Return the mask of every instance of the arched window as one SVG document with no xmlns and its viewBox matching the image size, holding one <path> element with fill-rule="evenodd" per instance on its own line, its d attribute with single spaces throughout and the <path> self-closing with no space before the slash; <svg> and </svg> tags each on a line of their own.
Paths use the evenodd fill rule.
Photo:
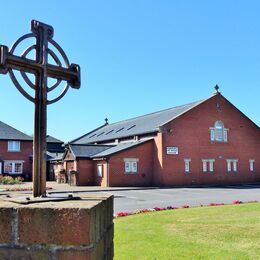
<svg viewBox="0 0 260 260">
<path fill-rule="evenodd" d="M 223 129 L 224 127 L 223 123 L 221 122 L 223 121 L 216 121 L 215 124 L 215 128 L 219 129 Z"/>
<path fill-rule="evenodd" d="M 227 142 L 227 130 L 229 129 L 224 128 L 224 125 L 222 121 L 216 121 L 213 128 L 212 126 L 210 129 L 210 135 L 211 141 L 222 142 Z"/>
</svg>

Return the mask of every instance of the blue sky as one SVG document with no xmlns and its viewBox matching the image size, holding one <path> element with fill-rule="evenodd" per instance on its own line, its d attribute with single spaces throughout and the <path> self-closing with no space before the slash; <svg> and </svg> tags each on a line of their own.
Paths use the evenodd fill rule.
<svg viewBox="0 0 260 260">
<path fill-rule="evenodd" d="M 59 43 L 68 55 L 70 62 L 80 64 L 82 74 L 82 85 L 79 90 L 71 89 L 63 99 L 48 107 L 48 133 L 65 141 L 71 140 L 104 123 L 104 118 L 108 117 L 110 123 L 175 106 L 209 97 L 213 93 L 215 84 L 219 84 L 221 93 L 257 124 L 260 125 L 260 28 L 260 1 L 208 1 L 159 0 L 103 1 L 67 1 L 39 1 L 21 0 L 2 3 L 0 18 L 0 43 L 9 46 L 20 36 L 30 32 L 30 19 L 36 19 L 54 26 L 54 40 Z M 16 90 L 8 76 L 0 75 L 0 120 L 7 123 L 28 134 L 33 134 L 34 106 Z"/>
</svg>

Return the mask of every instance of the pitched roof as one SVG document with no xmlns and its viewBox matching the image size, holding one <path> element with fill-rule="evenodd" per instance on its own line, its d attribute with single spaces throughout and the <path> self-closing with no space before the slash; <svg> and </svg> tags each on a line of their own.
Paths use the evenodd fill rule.
<svg viewBox="0 0 260 260">
<path fill-rule="evenodd" d="M 120 143 L 115 146 L 112 147 L 103 151 L 92 156 L 92 158 L 100 158 L 105 157 L 109 155 L 115 154 L 115 153 L 123 151 L 144 143 L 148 141 L 153 140 L 153 138 L 148 138 L 150 139 L 146 139 L 130 142 L 124 143 Z"/>
<path fill-rule="evenodd" d="M 32 141 L 33 139 L 32 137 L 27 135 L 16 129 L 6 124 L 1 121 L 0 122 L 0 139 L 5 140 L 27 140 Z"/>
<path fill-rule="evenodd" d="M 113 146 L 105 145 L 70 145 L 70 148 L 72 152 L 76 158 L 79 157 L 89 158 L 94 155 L 106 150 L 112 147 Z"/>
<path fill-rule="evenodd" d="M 52 136 L 48 135 L 47 134 L 46 139 L 47 143 L 64 143 L 64 142 Z"/>
<path fill-rule="evenodd" d="M 76 144 L 84 144 L 110 140 L 124 137 L 150 133 L 157 132 L 159 127 L 170 121 L 191 109 L 201 103 L 207 99 L 202 100 L 175 107 L 156 112 L 141 116 L 126 120 L 111 124 L 104 125 L 103 127 L 99 128 L 95 131 L 92 131 L 72 141 L 71 143 Z"/>
<path fill-rule="evenodd" d="M 52 153 L 47 151 L 46 153 L 47 157 L 47 161 L 58 161 L 62 160 L 63 156 L 63 153 Z"/>
</svg>

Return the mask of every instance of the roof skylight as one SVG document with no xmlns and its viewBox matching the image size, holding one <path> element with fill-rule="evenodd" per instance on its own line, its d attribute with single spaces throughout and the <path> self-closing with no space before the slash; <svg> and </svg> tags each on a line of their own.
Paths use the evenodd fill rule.
<svg viewBox="0 0 260 260">
<path fill-rule="evenodd" d="M 123 130 L 125 128 L 123 127 L 118 130 L 115 132 L 117 133 Z"/>
<path fill-rule="evenodd" d="M 133 125 L 128 128 L 126 129 L 129 130 L 135 127 L 137 125 Z"/>
<path fill-rule="evenodd" d="M 113 132 L 114 130 L 113 129 L 108 132 L 105 134 L 107 135 Z"/>
<path fill-rule="evenodd" d="M 102 135 L 106 132 L 101 132 L 101 133 L 97 135 L 97 137 Z"/>
</svg>

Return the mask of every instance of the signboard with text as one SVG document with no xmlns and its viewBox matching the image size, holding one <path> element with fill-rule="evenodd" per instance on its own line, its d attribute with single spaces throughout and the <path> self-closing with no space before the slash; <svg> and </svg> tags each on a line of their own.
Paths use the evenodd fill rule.
<svg viewBox="0 0 260 260">
<path fill-rule="evenodd" d="M 166 153 L 169 154 L 175 155 L 179 154 L 179 150 L 178 147 L 167 147 Z"/>
</svg>

